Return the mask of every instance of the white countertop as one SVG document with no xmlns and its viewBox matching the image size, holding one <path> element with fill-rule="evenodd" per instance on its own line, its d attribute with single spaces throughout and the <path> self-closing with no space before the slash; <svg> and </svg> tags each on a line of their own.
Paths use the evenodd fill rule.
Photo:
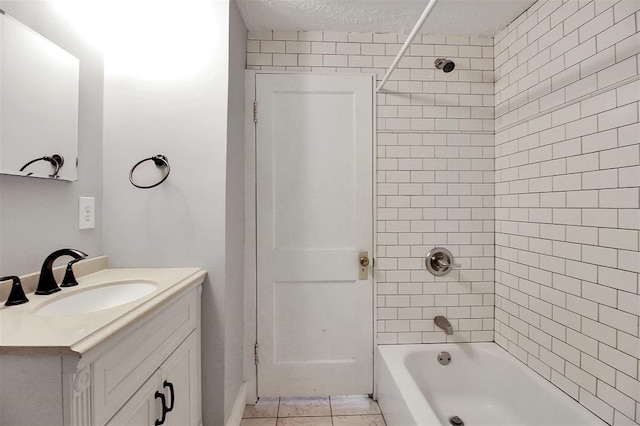
<svg viewBox="0 0 640 426">
<path fill-rule="evenodd" d="M 78 286 L 64 288 L 60 291 L 50 295 L 26 294 L 30 302 L 16 306 L 8 306 L 0 305 L 0 353 L 29 354 L 75 354 L 82 355 L 130 324 L 152 313 L 187 290 L 202 283 L 206 275 L 206 271 L 199 268 L 136 268 L 134 269 L 106 269 L 78 278 Z M 115 282 L 132 281 L 132 280 L 153 281 L 158 287 L 155 291 L 137 300 L 115 307 L 91 313 L 50 317 L 37 316 L 34 312 L 44 303 L 93 287 Z"/>
</svg>

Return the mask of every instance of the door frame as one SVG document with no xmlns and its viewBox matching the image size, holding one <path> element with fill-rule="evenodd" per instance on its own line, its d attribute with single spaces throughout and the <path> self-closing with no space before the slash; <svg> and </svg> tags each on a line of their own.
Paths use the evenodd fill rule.
<svg viewBox="0 0 640 426">
<path fill-rule="evenodd" d="M 257 244 L 256 213 L 257 205 L 256 182 L 256 129 L 254 121 L 254 102 L 256 94 L 256 78 L 258 74 L 336 75 L 336 72 L 307 72 L 256 70 L 245 70 L 245 182 L 244 186 L 245 194 L 245 230 L 244 253 L 244 372 L 247 391 L 247 404 L 255 404 L 257 400 L 257 367 L 255 363 L 254 350 L 257 339 Z M 371 257 L 374 263 L 371 271 L 372 275 L 373 295 L 372 299 L 373 319 L 373 334 L 372 338 L 373 346 L 373 389 L 375 395 L 377 380 L 376 374 L 378 364 L 377 341 L 377 281 L 375 261 L 377 250 L 377 167 L 377 102 L 376 81 L 377 75 L 373 73 L 361 73 L 357 75 L 369 77 L 372 81 L 372 122 L 373 126 L 372 167 L 372 239 L 373 245 Z"/>
</svg>

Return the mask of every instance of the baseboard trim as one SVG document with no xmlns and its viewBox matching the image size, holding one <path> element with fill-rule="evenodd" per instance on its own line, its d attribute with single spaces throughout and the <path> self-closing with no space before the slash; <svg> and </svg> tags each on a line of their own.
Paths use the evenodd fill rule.
<svg viewBox="0 0 640 426">
<path fill-rule="evenodd" d="M 234 403 L 232 411 L 226 423 L 226 426 L 239 426 L 241 422 L 245 407 L 246 403 L 247 393 L 247 383 L 243 382 L 240 387 Z"/>
</svg>

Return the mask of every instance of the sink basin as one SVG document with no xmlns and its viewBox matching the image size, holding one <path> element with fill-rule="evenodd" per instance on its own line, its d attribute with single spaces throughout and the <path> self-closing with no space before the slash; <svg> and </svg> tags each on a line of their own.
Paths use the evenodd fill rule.
<svg viewBox="0 0 640 426">
<path fill-rule="evenodd" d="M 35 315 L 43 317 L 48 317 L 74 315 L 90 313 L 104 310 L 119 306 L 136 300 L 145 296 L 157 289 L 157 285 L 153 282 L 137 281 L 125 281 L 96 286 L 67 295 L 61 295 L 50 302 L 46 302 L 35 311 Z"/>
</svg>

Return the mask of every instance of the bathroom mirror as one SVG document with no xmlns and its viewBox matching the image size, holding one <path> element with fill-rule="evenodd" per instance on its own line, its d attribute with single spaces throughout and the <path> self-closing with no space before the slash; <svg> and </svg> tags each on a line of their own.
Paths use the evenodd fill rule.
<svg viewBox="0 0 640 426">
<path fill-rule="evenodd" d="M 0 173 L 5 174 L 72 181 L 77 180 L 79 66 L 79 60 L 52 42 L 0 10 Z"/>
</svg>

